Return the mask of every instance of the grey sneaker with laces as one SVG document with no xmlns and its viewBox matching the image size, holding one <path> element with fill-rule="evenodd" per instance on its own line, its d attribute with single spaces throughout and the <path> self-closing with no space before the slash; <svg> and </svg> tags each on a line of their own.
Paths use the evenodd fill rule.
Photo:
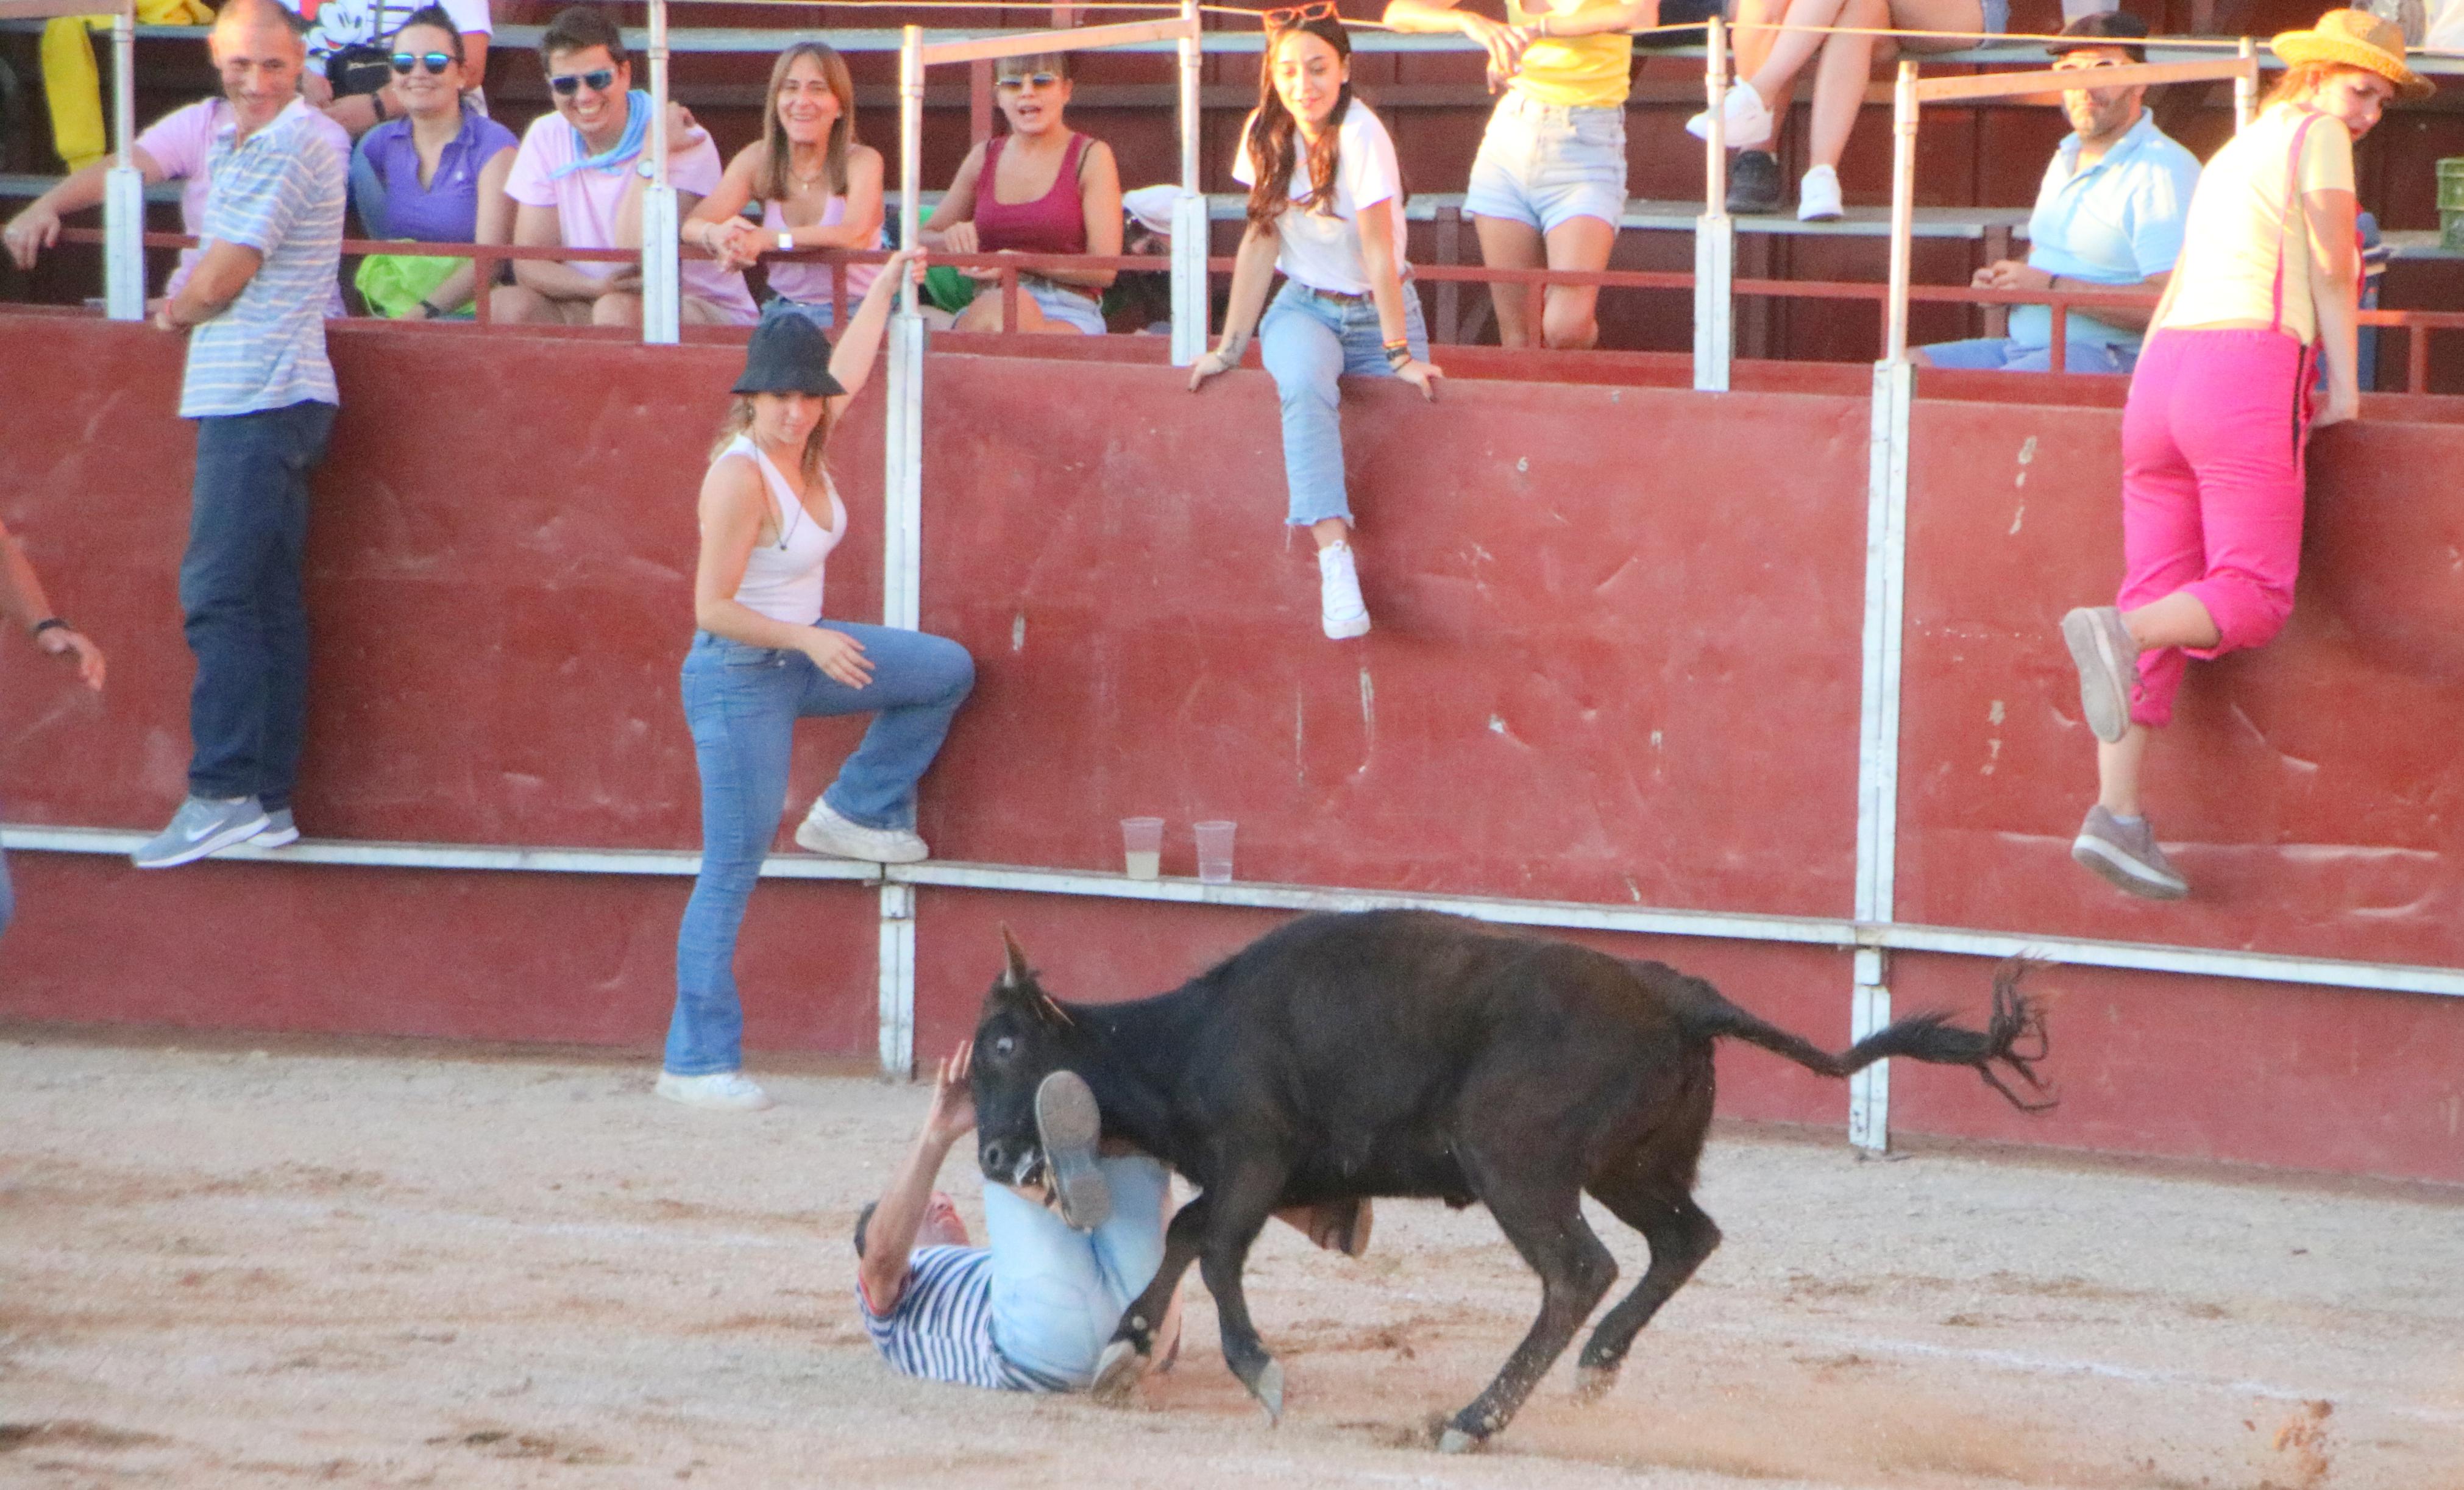
<svg viewBox="0 0 2464 1490">
<path fill-rule="evenodd" d="M 2097 739 L 2109 743 L 2120 741 L 2128 729 L 2130 695 L 2136 680 L 2138 647 L 2114 606 L 2075 608 L 2062 617 L 2061 632 L 2079 673 L 2082 714 Z"/>
<path fill-rule="evenodd" d="M 2188 894 L 2187 881 L 2176 871 L 2156 843 L 2150 822 L 2143 817 L 2134 823 L 2123 823 L 2101 804 L 2090 809 L 2073 844 L 2072 858 L 2125 893 L 2155 900 L 2176 900 Z"/>
<path fill-rule="evenodd" d="M 159 868 L 182 866 L 215 853 L 253 837 L 269 827 L 269 819 L 255 797 L 226 800 L 189 797 L 163 831 L 132 853 L 132 862 L 138 868 Z"/>
<path fill-rule="evenodd" d="M 1096 1161 L 1102 1118 L 1089 1084 L 1072 1071 L 1061 1070 L 1048 1074 L 1037 1087 L 1034 1115 L 1054 1202 L 1064 1221 L 1077 1231 L 1090 1231 L 1111 1216 L 1111 1205 L 1108 1182 Z"/>
</svg>

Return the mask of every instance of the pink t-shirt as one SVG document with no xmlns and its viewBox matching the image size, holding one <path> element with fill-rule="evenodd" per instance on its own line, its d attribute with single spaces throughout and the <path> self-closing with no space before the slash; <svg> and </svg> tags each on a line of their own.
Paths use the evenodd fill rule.
<svg viewBox="0 0 2464 1490">
<path fill-rule="evenodd" d="M 206 162 L 215 134 L 230 119 L 228 100 L 217 96 L 176 109 L 141 133 L 134 144 L 155 163 L 166 180 L 182 183 L 181 202 L 183 231 L 194 237 L 203 224 L 209 186 Z M 352 148 L 348 133 L 320 113 L 311 123 L 347 164 Z M 184 248 L 163 292 L 165 296 L 175 296 L 188 279 L 202 250 Z M 335 318 L 346 315 L 338 282 L 327 314 Z"/>
<path fill-rule="evenodd" d="M 586 168 L 560 176 L 554 174 L 577 159 L 578 133 L 564 118 L 552 112 L 537 119 L 525 133 L 506 182 L 506 193 L 518 205 L 556 209 L 564 246 L 593 249 L 615 248 L 613 227 L 639 153 L 623 161 L 617 169 Z M 759 316 L 740 273 L 722 273 L 706 261 L 684 260 L 679 269 L 683 293 L 723 308 L 742 323 L 751 324 Z M 671 158 L 670 182 L 680 190 L 705 196 L 718 186 L 723 167 L 715 145 L 706 138 Z M 579 262 L 568 267 L 595 277 L 605 277 L 624 266 L 611 262 Z"/>
</svg>

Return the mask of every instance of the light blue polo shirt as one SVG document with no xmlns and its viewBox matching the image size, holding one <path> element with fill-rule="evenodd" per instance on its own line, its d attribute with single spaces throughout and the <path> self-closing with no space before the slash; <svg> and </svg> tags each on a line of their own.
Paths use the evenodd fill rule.
<svg viewBox="0 0 2464 1490">
<path fill-rule="evenodd" d="M 304 401 L 340 403 L 326 350 L 323 322 L 339 268 L 347 178 L 346 161 L 321 134 L 321 116 L 295 99 L 271 122 L 241 141 L 231 119 L 220 125 L 208 155 L 209 192 L 199 238 L 249 247 L 263 255 L 261 265 L 232 305 L 190 333 L 180 411 L 187 418 L 228 416 L 277 408 Z"/>
<path fill-rule="evenodd" d="M 2194 155 L 2157 128 L 2144 107 L 2138 120 L 2101 159 L 2082 171 L 2077 167 L 2081 142 L 2076 132 L 2064 139 L 2049 164 L 2030 221 L 2028 264 L 2051 274 L 2101 284 L 2132 285 L 2173 269 L 2182 249 L 2187 211 L 2202 167 Z M 2066 340 L 2139 348 L 2144 334 L 2115 327 L 2075 311 L 2067 317 Z M 2013 306 L 2009 320 L 2009 340 L 2031 349 L 2050 346 L 2051 313 L 2045 305 Z"/>
</svg>

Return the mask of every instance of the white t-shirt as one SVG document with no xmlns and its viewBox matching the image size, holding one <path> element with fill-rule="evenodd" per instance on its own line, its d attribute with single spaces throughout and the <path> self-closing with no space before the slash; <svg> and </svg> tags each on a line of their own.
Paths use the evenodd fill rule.
<svg viewBox="0 0 2464 1490">
<path fill-rule="evenodd" d="M 506 193 L 518 205 L 556 209 L 564 247 L 595 249 L 614 248 L 614 225 L 640 152 L 618 163 L 613 170 L 591 166 L 559 176 L 555 173 L 577 159 L 578 132 L 563 117 L 552 111 L 536 119 L 524 135 L 506 181 Z M 679 266 L 683 293 L 723 306 L 748 324 L 759 316 L 740 273 L 722 273 L 708 261 L 686 260 Z M 719 185 L 723 168 L 715 145 L 707 138 L 671 157 L 669 178 L 676 189 L 705 197 Z M 603 278 L 625 267 L 615 262 L 576 262 L 568 267 Z"/>
<path fill-rule="evenodd" d="M 2298 197 L 2315 191 L 2354 189 L 2350 135 L 2341 121 L 2289 104 L 2269 108 L 2215 153 L 2200 177 L 2185 221 L 2183 252 L 2174 274 L 2175 290 L 2164 325 L 2193 326 L 2230 320 L 2269 320 L 2274 314 L 2281 252 L 2282 329 L 2306 344 L 2318 335 L 2310 290 L 2310 238 Z M 2288 182 L 2294 139 L 2306 120 L 2297 182 Z"/>
<path fill-rule="evenodd" d="M 1277 217 L 1280 244 L 1278 268 L 1289 278 L 1317 289 L 1351 295 L 1368 294 L 1370 287 L 1356 219 L 1363 208 L 1391 211 L 1394 259 L 1398 276 L 1405 271 L 1405 224 L 1399 168 L 1390 135 L 1372 111 L 1355 98 L 1351 101 L 1339 130 L 1336 188 L 1332 215 L 1296 206 Z M 1291 177 L 1290 193 L 1295 202 L 1314 189 L 1304 143 L 1296 131 L 1292 142 L 1298 156 Z M 1232 175 L 1244 186 L 1254 184 L 1258 173 L 1248 154 L 1249 122 L 1244 121 Z"/>
<path fill-rule="evenodd" d="M 310 24 L 304 40 L 307 52 L 321 71 L 324 58 L 334 50 L 349 44 L 378 44 L 390 37 L 426 0 L 283 0 L 284 4 Z M 437 0 L 462 34 L 493 33 L 489 0 Z"/>
</svg>

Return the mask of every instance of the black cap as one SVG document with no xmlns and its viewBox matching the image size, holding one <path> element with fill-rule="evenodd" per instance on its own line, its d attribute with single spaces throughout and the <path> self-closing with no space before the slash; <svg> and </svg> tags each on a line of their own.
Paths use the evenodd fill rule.
<svg viewBox="0 0 2464 1490">
<path fill-rule="evenodd" d="M 768 317 L 757 325 L 748 343 L 745 369 L 731 391 L 739 395 L 796 392 L 816 396 L 838 396 L 847 391 L 829 372 L 830 344 L 822 331 L 802 314 Z"/>
<path fill-rule="evenodd" d="M 2090 48 L 2119 46 L 2134 63 L 2144 63 L 2146 58 L 2143 43 L 2151 33 L 2143 20 L 2125 11 L 2110 11 L 2080 16 L 2068 22 L 2062 29 L 2057 39 L 2047 44 L 2046 51 L 2055 55 Z"/>
</svg>

